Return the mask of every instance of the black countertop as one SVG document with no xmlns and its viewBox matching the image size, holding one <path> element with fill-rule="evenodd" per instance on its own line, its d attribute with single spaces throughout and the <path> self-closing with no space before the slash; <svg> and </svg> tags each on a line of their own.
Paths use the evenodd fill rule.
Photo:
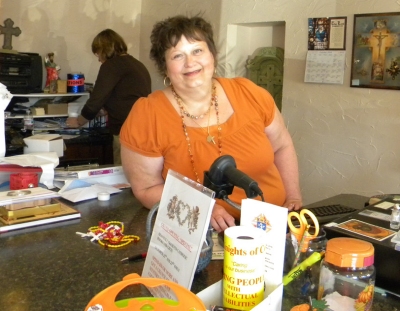
<svg viewBox="0 0 400 311">
<path fill-rule="evenodd" d="M 12 232 L 0 234 L 0 311 L 28 311 L 69 310 L 73 311 L 84 310 L 88 303 L 97 293 L 115 283 L 121 281 L 124 276 L 131 273 L 141 274 L 144 262 L 132 262 L 125 264 L 121 263 L 120 259 L 136 254 L 145 252 L 147 248 L 145 232 L 145 224 L 148 211 L 133 196 L 130 190 L 125 190 L 121 193 L 112 195 L 111 200 L 104 202 L 92 200 L 76 204 L 67 203 L 81 212 L 81 219 Z M 99 245 L 77 235 L 76 232 L 87 232 L 88 228 L 97 225 L 99 221 L 107 222 L 112 220 L 124 222 L 125 228 L 125 234 L 137 235 L 142 239 L 138 242 L 119 249 L 105 249 Z M 220 280 L 222 276 L 222 261 L 212 261 L 205 270 L 195 275 L 191 291 L 195 293 Z M 385 296 L 376 292 L 374 302 L 374 311 L 397 311 L 400 305 L 400 298 Z M 284 299 L 283 311 L 289 310 L 294 302 Z"/>
</svg>

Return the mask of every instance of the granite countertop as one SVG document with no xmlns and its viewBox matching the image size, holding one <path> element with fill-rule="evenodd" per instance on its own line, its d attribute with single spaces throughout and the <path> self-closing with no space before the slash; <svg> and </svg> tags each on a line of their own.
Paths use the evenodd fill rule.
<svg viewBox="0 0 400 311">
<path fill-rule="evenodd" d="M 39 311 L 60 310 L 68 310 L 75 311 L 84 310 L 88 303 L 97 293 L 121 280 L 126 275 L 132 273 L 141 274 L 145 261 L 122 263 L 120 259 L 147 251 L 147 243 L 145 233 L 145 226 L 148 210 L 142 207 L 129 190 L 125 190 L 120 193 L 112 195 L 110 201 L 103 202 L 95 200 L 74 204 L 64 201 L 81 212 L 81 219 L 12 232 L 0 234 L 0 311 L 31 310 Z M 141 241 L 119 249 L 105 249 L 99 245 L 77 236 L 76 232 L 86 232 L 89 227 L 98 225 L 99 221 L 115 221 L 124 221 L 125 233 L 139 236 Z M 222 278 L 223 261 L 213 261 L 201 272 L 195 275 L 191 291 L 197 293 Z M 374 299 L 374 311 L 399 311 L 400 299 L 382 295 L 377 292 Z M 298 302 L 284 297 L 283 302 L 283 311 L 289 311 L 292 306 Z M 144 296 L 141 291 L 134 290 L 117 297 L 117 298 Z"/>
</svg>

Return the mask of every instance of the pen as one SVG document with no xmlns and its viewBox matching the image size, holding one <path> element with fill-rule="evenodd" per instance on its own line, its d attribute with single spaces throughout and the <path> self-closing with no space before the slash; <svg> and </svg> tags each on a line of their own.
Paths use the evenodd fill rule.
<svg viewBox="0 0 400 311">
<path fill-rule="evenodd" d="M 121 259 L 121 262 L 134 262 L 139 261 L 146 258 L 147 254 L 147 253 L 148 252 L 144 253 L 128 257 Z"/>
</svg>

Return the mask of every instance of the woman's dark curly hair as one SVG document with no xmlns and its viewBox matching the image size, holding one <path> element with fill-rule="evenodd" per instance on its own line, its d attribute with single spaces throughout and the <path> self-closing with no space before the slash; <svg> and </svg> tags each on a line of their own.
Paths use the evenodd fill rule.
<svg viewBox="0 0 400 311">
<path fill-rule="evenodd" d="M 211 24 L 207 22 L 202 18 L 198 16 L 192 17 L 191 18 L 181 15 L 171 17 L 155 24 L 152 31 L 150 39 L 151 39 L 151 43 L 150 58 L 155 61 L 159 73 L 163 76 L 166 74 L 166 69 L 165 52 L 172 47 L 175 47 L 183 36 L 190 41 L 204 41 L 207 43 L 208 47 L 214 58 L 215 66 L 217 65 L 217 53 L 213 37 L 213 30 Z"/>
<path fill-rule="evenodd" d="M 97 54 L 101 60 L 106 60 L 122 54 L 127 54 L 127 46 L 123 38 L 119 34 L 114 31 L 110 29 L 105 29 L 98 34 L 93 40 L 92 45 L 92 50 L 93 54 Z"/>
</svg>

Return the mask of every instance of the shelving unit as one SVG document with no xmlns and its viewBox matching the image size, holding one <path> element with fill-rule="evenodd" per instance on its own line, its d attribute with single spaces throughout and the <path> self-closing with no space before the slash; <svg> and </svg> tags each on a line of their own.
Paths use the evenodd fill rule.
<svg viewBox="0 0 400 311">
<path fill-rule="evenodd" d="M 35 104 L 38 99 L 44 98 L 49 99 L 53 99 L 54 101 L 58 101 L 58 98 L 66 97 L 77 98 L 70 101 L 69 104 L 77 104 L 83 106 L 86 101 L 89 94 L 88 92 L 83 92 L 81 93 L 58 93 L 54 94 L 48 93 L 40 93 L 18 94 L 13 94 L 12 93 L 13 97 L 17 97 L 28 98 L 28 102 L 21 103 L 23 106 L 30 107 Z M 56 115 L 47 115 L 33 116 L 33 118 L 48 118 L 67 117 L 69 114 L 58 114 Z M 20 119 L 24 117 L 23 113 L 22 115 L 13 115 L 6 118 L 8 119 Z M 70 106 L 68 110 L 70 111 Z M 75 109 L 71 109 L 73 111 Z"/>
</svg>

